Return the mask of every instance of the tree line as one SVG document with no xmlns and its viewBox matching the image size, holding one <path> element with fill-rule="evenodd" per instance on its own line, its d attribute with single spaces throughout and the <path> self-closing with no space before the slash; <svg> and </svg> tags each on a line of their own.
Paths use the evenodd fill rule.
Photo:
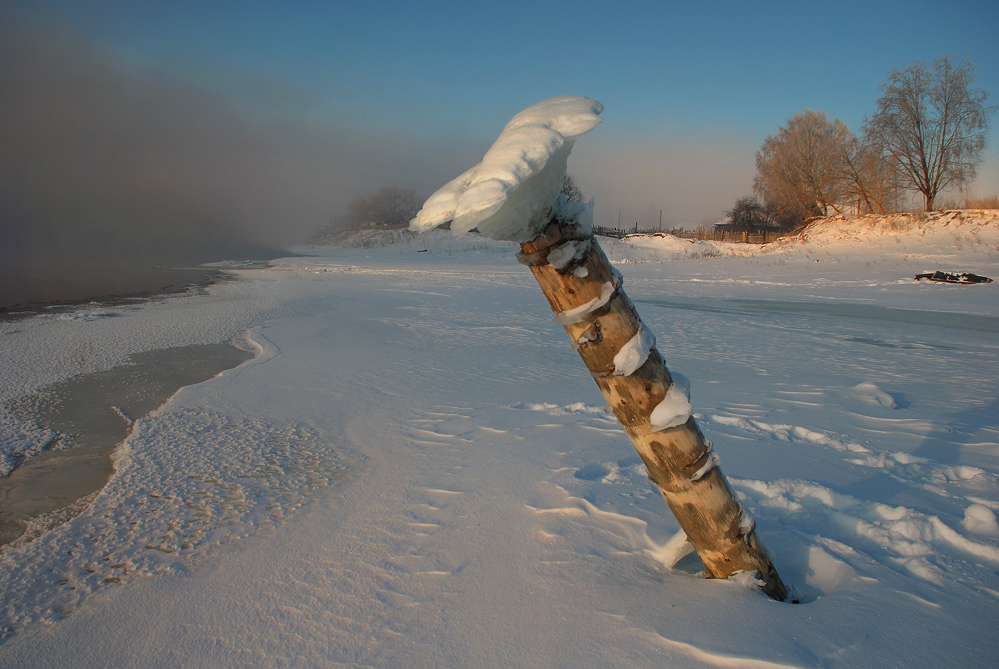
<svg viewBox="0 0 999 669">
<path fill-rule="evenodd" d="M 975 180 L 977 166 L 981 163 L 990 117 L 996 107 L 987 105 L 988 92 L 973 87 L 975 66 L 947 55 L 929 63 L 914 60 L 901 70 L 893 68 L 886 83 L 881 86 L 873 115 L 867 118 L 858 136 L 839 118 L 830 121 L 823 111 L 807 110 L 794 116 L 773 135 L 767 137 L 756 156 L 756 173 L 752 184 L 755 196 L 740 198 L 727 214 L 728 226 L 736 229 L 793 228 L 812 216 L 846 212 L 886 214 L 900 209 L 905 193 L 918 193 L 927 211 L 933 210 L 942 191 L 963 186 Z"/>
</svg>

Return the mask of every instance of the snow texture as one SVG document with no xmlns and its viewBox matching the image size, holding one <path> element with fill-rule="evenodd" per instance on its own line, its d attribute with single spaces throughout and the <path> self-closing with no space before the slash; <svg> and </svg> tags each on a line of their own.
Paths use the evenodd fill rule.
<svg viewBox="0 0 999 669">
<path fill-rule="evenodd" d="M 575 226 L 573 232 L 576 239 L 586 239 L 592 236 L 594 208 L 594 201 L 584 202 L 569 201 L 566 195 L 559 194 L 552 209 L 552 216 L 557 218 L 566 226 Z"/>
<path fill-rule="evenodd" d="M 678 564 L 683 558 L 695 551 L 686 534 L 681 528 L 656 552 L 656 559 L 666 566 L 672 568 Z"/>
<path fill-rule="evenodd" d="M 615 366 L 613 375 L 629 376 L 639 369 L 647 360 L 652 350 L 655 346 L 655 337 L 652 333 L 644 324 L 640 322 L 638 331 L 618 352 L 613 359 Z"/>
<path fill-rule="evenodd" d="M 568 158 L 574 142 L 601 122 L 602 104 L 580 95 L 564 95 L 547 99 L 524 109 L 510 120 L 480 163 L 442 187 L 427 200 L 410 225 L 411 230 L 419 232 L 430 230 L 448 222 L 454 235 L 462 235 L 473 229 L 492 239 L 525 242 L 535 238 L 548 222 L 563 182 Z"/>
<path fill-rule="evenodd" d="M 999 523 L 997 523 L 996 515 L 992 509 L 982 504 L 976 503 L 969 506 L 965 511 L 963 523 L 964 527 L 970 532 L 995 537 L 999 537 Z"/>
<path fill-rule="evenodd" d="M 863 382 L 853 387 L 853 393 L 857 398 L 866 403 L 891 409 L 897 408 L 897 404 L 892 396 L 880 389 L 877 385 L 872 382 Z"/>
<path fill-rule="evenodd" d="M 138 351 L 243 339 L 258 357 L 207 382 L 181 389 L 154 413 L 135 421 L 107 487 L 34 542 L 0 550 L 0 667 L 43 666 L 768 667 L 982 667 L 995 665 L 999 640 L 988 620 L 999 618 L 999 284 L 959 286 L 914 281 L 923 268 L 946 267 L 999 277 L 999 213 L 944 213 L 918 217 L 821 221 L 802 237 L 770 245 L 696 244 L 670 238 L 599 241 L 627 276 L 630 297 L 673 368 L 684 370 L 698 386 L 696 416 L 744 509 L 741 532 L 752 523 L 800 605 L 780 604 L 754 591 L 757 574 L 710 581 L 623 431 L 509 244 L 442 231 L 359 233 L 344 246 L 315 249 L 195 293 L 131 303 L 61 307 L 0 323 L 0 447 L 12 460 L 41 451 L 53 435 L 12 415 L 9 402 L 69 377 L 117 367 Z M 894 410 L 865 400 L 855 387 L 871 382 L 896 402 Z"/>
</svg>

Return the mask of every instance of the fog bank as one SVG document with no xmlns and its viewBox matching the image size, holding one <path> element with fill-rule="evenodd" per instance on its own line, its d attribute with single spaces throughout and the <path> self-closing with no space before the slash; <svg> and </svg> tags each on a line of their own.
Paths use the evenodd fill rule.
<svg viewBox="0 0 999 669">
<path fill-rule="evenodd" d="M 568 169 L 577 179 L 586 196 L 595 198 L 594 224 L 613 227 L 631 228 L 637 223 L 641 229 L 658 226 L 661 209 L 663 228 L 682 227 L 691 228 L 720 221 L 738 197 L 751 194 L 756 146 L 750 138 L 737 136 L 671 136 L 623 137 L 610 128 L 600 128 L 575 146 Z"/>
<path fill-rule="evenodd" d="M 480 160 L 501 126 L 479 136 L 417 137 L 408 130 L 361 125 L 355 120 L 295 115 L 296 99 L 280 97 L 287 89 L 261 79 L 257 108 L 238 107 L 223 94 L 225 86 L 205 87 L 148 67 L 139 67 L 73 33 L 29 26 L 0 12 L 0 227 L 0 306 L 36 301 L 67 300 L 157 289 L 187 277 L 151 267 L 188 266 L 221 259 L 274 257 L 290 245 L 301 243 L 346 211 L 352 198 L 390 184 L 414 188 L 424 197 Z M 664 228 L 717 221 L 736 198 L 750 192 L 756 142 L 745 138 L 626 132 L 608 123 L 576 146 L 569 167 L 588 197 L 595 197 L 597 224 L 650 227 L 658 224 L 661 208 Z"/>
<path fill-rule="evenodd" d="M 222 259 L 273 256 L 289 245 L 301 242 L 343 210 L 353 197 L 391 183 L 426 188 L 455 171 L 468 159 L 461 146 L 433 147 L 397 132 L 338 127 L 335 119 L 321 126 L 285 118 L 252 118 L 213 93 L 155 71 L 136 69 L 70 33 L 32 29 L 6 19 L 0 29 L 0 205 L 0 306 L 17 303 L 99 296 L 109 283 L 131 285 L 151 266 L 194 264 Z"/>
</svg>

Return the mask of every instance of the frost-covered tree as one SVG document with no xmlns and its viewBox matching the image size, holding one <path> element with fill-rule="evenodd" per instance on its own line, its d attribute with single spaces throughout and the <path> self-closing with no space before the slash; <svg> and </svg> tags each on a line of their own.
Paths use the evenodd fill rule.
<svg viewBox="0 0 999 669">
<path fill-rule="evenodd" d="M 388 186 L 380 188 L 374 193 L 357 197 L 351 201 L 346 219 L 348 226 L 352 228 L 371 227 L 402 227 L 408 225 L 420 209 L 421 201 L 413 189 Z"/>
<path fill-rule="evenodd" d="M 792 117 L 785 126 L 780 127 L 776 135 L 768 136 L 756 156 L 757 173 L 754 179 L 754 190 L 760 195 L 767 206 L 778 211 L 788 209 L 810 210 L 816 205 L 827 215 L 830 208 L 837 211 L 843 195 L 843 182 L 841 178 L 840 157 L 852 136 L 846 124 L 838 119 L 830 122 L 822 111 L 807 110 Z"/>
<path fill-rule="evenodd" d="M 924 61 L 913 61 L 903 70 L 893 69 L 888 80 L 881 88 L 883 95 L 877 102 L 876 112 L 866 125 L 869 133 L 897 167 L 903 186 L 923 195 L 926 211 L 932 210 L 938 194 L 947 187 L 957 187 L 974 180 L 977 166 L 981 161 L 989 124 L 989 115 L 995 108 L 986 106 L 989 92 L 973 88 L 975 67 L 966 61 L 947 56 L 936 59 L 931 66 Z"/>
</svg>

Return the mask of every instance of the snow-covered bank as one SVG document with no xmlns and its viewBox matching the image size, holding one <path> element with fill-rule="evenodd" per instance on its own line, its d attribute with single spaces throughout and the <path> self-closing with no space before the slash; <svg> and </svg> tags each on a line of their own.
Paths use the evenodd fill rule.
<svg viewBox="0 0 999 669">
<path fill-rule="evenodd" d="M 34 453 L 47 446 L 55 436 L 16 419 L 11 400 L 34 393 L 55 382 L 85 373 L 105 371 L 124 364 L 135 353 L 195 344 L 217 344 L 241 339 L 245 331 L 273 308 L 287 310 L 290 305 L 277 305 L 245 293 L 243 284 L 234 282 L 210 296 L 201 290 L 126 303 L 104 304 L 96 302 L 78 306 L 59 306 L 33 317 L 0 322 L 0 332 L 6 345 L 0 348 L 0 442 L 0 474 L 6 475 L 20 457 Z"/>
<path fill-rule="evenodd" d="M 227 344 L 202 344 L 156 350 L 130 355 L 126 364 L 108 370 L 79 375 L 48 386 L 39 393 L 20 397 L 9 405 L 16 417 L 58 435 L 46 451 L 24 460 L 6 477 L 0 478 L 0 545 L 29 541 L 75 515 L 71 511 L 104 487 L 113 473 L 112 457 L 116 448 L 127 438 L 136 421 L 158 408 L 182 387 L 203 382 L 253 357 L 252 352 Z"/>
<path fill-rule="evenodd" d="M 479 246 L 459 253 L 423 236 L 420 244 L 325 249 L 322 256 L 287 259 L 195 298 L 173 298 L 105 317 L 46 318 L 4 325 L 4 369 L 26 389 L 66 374 L 45 356 L 58 355 L 73 369 L 115 364 L 131 351 L 233 336 L 246 329 L 261 356 L 209 382 L 186 389 L 136 427 L 113 480 L 84 515 L 3 559 L 0 664 L 165 665 L 312 664 L 436 666 L 985 666 L 999 651 L 986 620 L 999 612 L 999 305 L 995 285 L 955 286 L 916 283 L 911 276 L 927 268 L 964 269 L 999 277 L 999 233 L 989 224 L 967 239 L 934 227 L 921 236 L 885 232 L 858 243 L 810 238 L 744 256 L 700 254 L 639 263 L 645 250 L 600 240 L 625 277 L 626 287 L 672 368 L 690 378 L 693 409 L 801 606 L 777 604 L 737 582 L 704 582 L 693 555 L 676 562 L 673 520 L 526 270 L 513 259 L 515 245 L 468 239 Z M 24 359 L 38 367 L 17 372 Z"/>
</svg>

